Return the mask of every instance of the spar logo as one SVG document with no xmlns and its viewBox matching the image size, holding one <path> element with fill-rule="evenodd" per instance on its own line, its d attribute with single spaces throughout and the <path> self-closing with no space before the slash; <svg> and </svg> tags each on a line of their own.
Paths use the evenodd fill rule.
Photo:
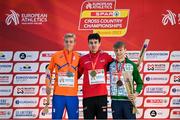
<svg viewBox="0 0 180 120">
<path fill-rule="evenodd" d="M 43 51 L 42 53 L 41 51 L 40 57 L 40 61 L 50 61 L 52 56 L 56 51 Z"/>
<path fill-rule="evenodd" d="M 144 72 L 167 72 L 169 68 L 169 63 L 167 62 L 161 62 L 157 63 L 153 62 L 155 63 L 151 62 L 153 63 L 146 63 L 144 67 Z"/>
<path fill-rule="evenodd" d="M 146 109 L 144 114 L 144 118 L 167 118 L 169 115 L 169 111 L 171 110 L 167 109 Z"/>
<path fill-rule="evenodd" d="M 169 103 L 169 97 L 147 97 L 145 100 L 144 107 L 167 107 Z"/>
<path fill-rule="evenodd" d="M 135 103 L 137 107 L 140 107 L 142 105 L 143 101 L 143 97 L 138 97 L 135 99 Z"/>
<path fill-rule="evenodd" d="M 16 107 L 37 107 L 39 99 L 38 97 L 18 97 L 16 98 L 15 98 L 13 106 Z"/>
<path fill-rule="evenodd" d="M 144 91 L 144 95 L 150 95 L 148 96 L 156 95 L 163 96 L 168 94 L 169 90 L 169 86 L 146 86 Z"/>
<path fill-rule="evenodd" d="M 8 24 L 8 26 L 12 24 L 16 25 L 23 24 L 32 24 L 34 25 L 39 24 L 37 25 L 45 23 L 48 21 L 48 14 L 44 13 L 35 13 L 37 12 L 33 13 L 18 13 L 14 10 L 10 10 L 10 13 L 6 14 L 7 18 L 6 16 L 5 22 L 7 26 Z"/>
<path fill-rule="evenodd" d="M 171 76 L 170 83 L 173 84 L 180 84 L 180 74 L 172 74 Z"/>
<path fill-rule="evenodd" d="M 48 113 L 44 115 L 42 114 L 43 110 L 44 109 L 41 110 L 39 114 L 39 118 L 52 119 L 52 112 L 51 108 L 49 108 L 49 112 Z"/>
<path fill-rule="evenodd" d="M 171 111 L 170 118 L 180 118 L 180 109 L 172 109 Z"/>
<path fill-rule="evenodd" d="M 166 84 L 169 80 L 169 74 L 146 74 L 145 78 L 144 79 L 144 83 L 147 84 Z"/>
<path fill-rule="evenodd" d="M 14 84 L 36 84 L 38 82 L 39 76 L 38 74 L 16 74 L 14 78 Z"/>
<path fill-rule="evenodd" d="M 14 25 L 18 25 L 20 23 L 19 19 L 20 15 L 13 10 L 10 10 L 10 14 L 6 14 L 7 16 L 5 22 L 7 25 L 10 25 L 13 21 Z"/>
<path fill-rule="evenodd" d="M 172 97 L 170 105 L 170 107 L 180 107 L 180 97 Z"/>
<path fill-rule="evenodd" d="M 12 115 L 13 110 L 11 109 L 0 109 L 0 118 L 3 119 L 10 119 Z"/>
<path fill-rule="evenodd" d="M 174 13 L 170 10 L 166 10 L 167 14 L 161 14 L 163 15 L 162 22 L 162 23 L 164 26 L 168 24 L 169 22 L 171 25 L 175 25 L 176 23 L 176 14 Z"/>
<path fill-rule="evenodd" d="M 175 85 L 171 87 L 171 90 L 170 95 L 177 96 L 179 96 L 180 94 L 180 85 L 178 86 L 179 85 Z"/>
<path fill-rule="evenodd" d="M 34 119 L 38 117 L 38 114 L 39 110 L 37 109 L 16 109 L 14 112 L 13 118 L 21 118 L 21 119 L 23 118 L 26 119 L 24 118 L 29 119 Z"/>
<path fill-rule="evenodd" d="M 10 61 L 12 59 L 13 53 L 12 51 L 0 51 L 0 61 Z"/>
<path fill-rule="evenodd" d="M 6 97 L 1 97 L 0 100 L 0 107 L 11 107 L 13 98 L 12 97 L 8 97 L 4 98 Z"/>
<path fill-rule="evenodd" d="M 93 30 L 94 33 L 98 33 L 102 36 L 109 37 L 111 36 L 118 37 L 124 36 L 127 32 L 127 28 L 128 24 L 130 10 L 128 9 L 116 9 L 116 0 L 102 0 L 104 1 L 94 0 L 92 1 L 88 0 L 90 1 L 85 1 L 82 3 L 80 17 L 78 30 Z"/>
<path fill-rule="evenodd" d="M 16 86 L 14 89 L 14 94 L 13 92 L 14 96 L 33 96 L 37 95 L 39 87 L 40 86 Z"/>
</svg>

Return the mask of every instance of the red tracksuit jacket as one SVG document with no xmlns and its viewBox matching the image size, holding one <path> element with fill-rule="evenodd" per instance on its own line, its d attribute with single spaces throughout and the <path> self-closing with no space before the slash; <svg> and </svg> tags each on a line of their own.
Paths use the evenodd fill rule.
<svg viewBox="0 0 180 120">
<path fill-rule="evenodd" d="M 106 84 L 107 82 L 107 78 L 106 73 L 107 75 L 108 64 L 113 60 L 111 56 L 106 53 L 99 50 L 97 53 L 90 53 L 81 57 L 79 63 L 78 70 L 79 76 L 78 74 L 79 78 L 82 74 L 84 74 L 83 83 L 83 98 L 87 98 L 92 97 L 106 95 L 108 94 L 106 85 L 108 84 Z M 103 84 L 95 84 L 91 85 L 89 82 L 89 76 L 88 71 L 91 70 L 92 70 L 92 61 L 91 63 L 92 59 L 95 63 L 95 60 L 98 55 L 99 53 L 99 60 L 98 58 L 97 63 L 95 69 L 104 69 L 104 74 L 105 72 L 104 76 L 106 77 L 104 77 L 106 82 L 105 83 Z M 90 56 L 89 54 L 91 54 L 91 58 Z"/>
</svg>

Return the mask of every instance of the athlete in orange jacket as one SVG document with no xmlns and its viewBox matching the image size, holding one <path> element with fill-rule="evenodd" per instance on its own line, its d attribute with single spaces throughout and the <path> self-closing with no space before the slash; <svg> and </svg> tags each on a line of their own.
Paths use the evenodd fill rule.
<svg viewBox="0 0 180 120">
<path fill-rule="evenodd" d="M 55 69 L 55 75 L 54 90 L 52 104 L 52 119 L 62 119 L 62 118 L 65 106 L 68 114 L 68 118 L 71 119 L 78 119 L 79 115 L 78 106 L 78 99 L 77 95 L 78 89 L 77 68 L 79 61 L 80 56 L 79 55 L 77 52 L 73 51 L 73 50 L 75 43 L 75 35 L 71 33 L 69 33 L 64 36 L 64 42 L 65 48 L 62 50 L 55 53 L 52 57 L 46 73 L 47 74 L 46 85 L 46 91 L 48 95 L 49 93 L 50 95 L 52 86 L 51 84 L 52 74 Z"/>
</svg>

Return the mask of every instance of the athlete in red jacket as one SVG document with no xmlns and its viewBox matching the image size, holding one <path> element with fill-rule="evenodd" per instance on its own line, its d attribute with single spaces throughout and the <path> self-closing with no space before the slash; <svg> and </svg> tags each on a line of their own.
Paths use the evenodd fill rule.
<svg viewBox="0 0 180 120">
<path fill-rule="evenodd" d="M 90 52 L 90 53 L 81 57 L 80 60 L 78 68 L 79 78 L 82 74 L 84 75 L 83 82 L 83 105 L 84 119 L 94 119 L 96 116 L 96 119 L 107 119 L 107 93 L 108 95 L 107 88 L 107 76 L 106 76 L 108 64 L 113 60 L 111 56 L 104 52 L 100 50 L 99 49 L 99 48 L 101 44 L 101 39 L 99 35 L 100 34 L 94 33 L 96 34 L 90 34 L 88 37 L 88 44 Z"/>
</svg>

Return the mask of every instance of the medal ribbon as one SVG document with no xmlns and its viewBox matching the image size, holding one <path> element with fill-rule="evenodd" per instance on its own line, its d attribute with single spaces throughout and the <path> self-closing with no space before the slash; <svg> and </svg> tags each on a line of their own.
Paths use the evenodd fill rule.
<svg viewBox="0 0 180 120">
<path fill-rule="evenodd" d="M 67 56 L 64 50 L 63 53 L 65 57 L 65 59 L 68 65 L 68 71 L 72 65 L 74 54 L 73 56 L 73 52 L 72 51 L 71 61 L 69 62 L 67 58 Z"/>
<path fill-rule="evenodd" d="M 100 53 L 98 53 L 98 55 L 95 60 L 95 62 L 93 62 L 91 54 L 89 54 L 90 59 L 92 64 L 92 69 L 95 70 L 96 65 L 99 58 Z"/>
<path fill-rule="evenodd" d="M 118 79 L 119 81 L 122 74 L 122 70 L 124 69 L 125 63 L 125 59 L 122 65 L 120 70 L 119 68 L 118 70 L 118 61 L 116 61 L 116 69 L 118 73 Z"/>
</svg>

